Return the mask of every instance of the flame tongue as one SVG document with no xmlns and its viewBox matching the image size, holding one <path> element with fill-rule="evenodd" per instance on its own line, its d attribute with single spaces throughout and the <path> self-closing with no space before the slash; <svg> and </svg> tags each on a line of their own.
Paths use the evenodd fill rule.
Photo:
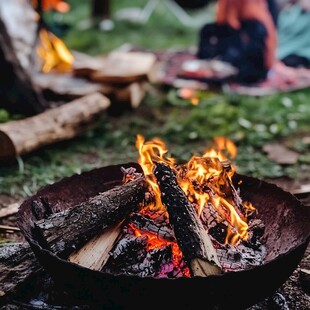
<svg viewBox="0 0 310 310">
<path fill-rule="evenodd" d="M 49 31 L 45 29 L 41 29 L 39 34 L 40 38 L 40 41 L 37 47 L 37 52 L 42 62 L 42 68 L 41 68 L 44 73 L 47 73 L 54 69 L 59 72 L 66 72 L 71 71 L 74 59 L 71 53 L 67 48 L 63 41 L 59 39 L 59 38 Z"/>
<path fill-rule="evenodd" d="M 165 157 L 168 151 L 163 141 L 156 139 L 146 142 L 142 136 L 138 134 L 136 144 L 140 154 L 139 163 L 143 169 L 148 181 L 154 192 L 156 197 L 156 203 L 153 207 L 159 209 L 163 208 L 160 197 L 160 191 L 153 174 L 154 162 L 164 162 L 177 172 L 178 183 L 185 193 L 190 202 L 197 206 L 197 211 L 199 215 L 210 204 L 217 210 L 220 220 L 228 222 L 228 232 L 226 238 L 226 243 L 237 244 L 239 240 L 246 240 L 248 237 L 248 225 L 246 222 L 246 218 L 241 209 L 248 210 L 255 210 L 250 203 L 241 203 L 241 208 L 236 198 L 236 192 L 232 184 L 231 177 L 235 174 L 235 169 L 229 162 L 227 158 L 224 154 L 224 150 L 231 156 L 236 156 L 236 148 L 230 140 L 223 138 L 218 138 L 215 140 L 217 148 L 206 151 L 202 157 L 194 156 L 185 164 L 176 166 L 174 158 Z"/>
</svg>

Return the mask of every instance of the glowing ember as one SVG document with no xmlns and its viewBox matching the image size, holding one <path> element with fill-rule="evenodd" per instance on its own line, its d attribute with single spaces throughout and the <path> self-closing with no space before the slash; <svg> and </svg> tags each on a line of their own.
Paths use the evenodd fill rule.
<svg viewBox="0 0 310 310">
<path fill-rule="evenodd" d="M 71 70 L 74 59 L 71 53 L 67 48 L 63 41 L 53 34 L 45 29 L 40 29 L 40 41 L 37 47 L 37 52 L 42 62 L 41 70 L 45 73 L 52 71 L 50 70 L 55 70 L 59 72 L 67 72 Z"/>
<path fill-rule="evenodd" d="M 176 171 L 179 185 L 183 190 L 192 204 L 197 207 L 198 214 L 201 215 L 204 208 L 208 208 L 210 204 L 217 210 L 219 222 L 225 221 L 227 224 L 227 234 L 225 242 L 236 245 L 241 240 L 247 240 L 248 236 L 248 226 L 246 217 L 249 212 L 253 212 L 256 209 L 248 202 L 240 202 L 242 211 L 235 200 L 238 195 L 233 193 L 235 190 L 232 184 L 232 177 L 236 170 L 227 157 L 234 158 L 237 153 L 237 149 L 233 142 L 226 138 L 220 137 L 215 139 L 215 147 L 207 151 L 201 156 L 194 156 L 185 164 L 176 166 L 175 159 L 166 156 L 168 151 L 163 141 L 157 138 L 147 142 L 141 135 L 137 135 L 136 144 L 140 156 L 138 161 L 141 166 L 156 197 L 156 201 L 152 207 L 156 209 L 163 209 L 160 198 L 161 194 L 153 173 L 154 162 L 163 162 L 167 164 Z"/>
<path fill-rule="evenodd" d="M 172 251 L 173 262 L 175 266 L 179 266 L 182 265 L 182 261 L 183 257 L 179 247 L 177 243 L 175 242 L 170 242 L 165 240 L 161 240 L 154 234 L 148 233 L 144 231 L 143 232 L 133 226 L 130 227 L 134 233 L 136 237 L 142 236 L 146 236 L 148 237 L 147 250 L 150 251 L 150 250 L 164 248 L 171 245 Z M 187 267 L 183 267 L 183 275 L 188 277 L 190 276 L 190 272 L 188 268 Z"/>
</svg>

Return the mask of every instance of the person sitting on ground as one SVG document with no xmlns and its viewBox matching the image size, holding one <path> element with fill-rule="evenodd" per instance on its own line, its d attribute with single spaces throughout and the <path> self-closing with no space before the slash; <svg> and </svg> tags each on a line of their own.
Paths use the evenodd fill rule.
<svg viewBox="0 0 310 310">
<path fill-rule="evenodd" d="M 291 1 L 280 11 L 278 21 L 278 37 L 277 58 L 283 62 L 286 65 L 290 67 L 301 67 L 310 68 L 310 33 L 309 35 L 310 27 L 310 0 L 297 0 Z"/>
<path fill-rule="evenodd" d="M 260 0 L 217 0 L 215 23 L 208 24 L 204 25 L 200 31 L 197 57 L 201 59 L 217 59 L 233 64 L 238 70 L 238 74 L 236 80 L 243 83 L 254 83 L 265 79 L 269 70 L 276 60 L 277 33 L 276 26 L 276 13 L 269 10 L 275 7 L 273 0 Z"/>
</svg>

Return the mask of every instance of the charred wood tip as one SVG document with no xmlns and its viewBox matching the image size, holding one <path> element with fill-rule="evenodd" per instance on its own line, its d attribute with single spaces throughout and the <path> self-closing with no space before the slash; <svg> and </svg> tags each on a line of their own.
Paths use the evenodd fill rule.
<svg viewBox="0 0 310 310">
<path fill-rule="evenodd" d="M 157 180 L 161 193 L 162 204 L 166 207 L 169 215 L 169 219 L 174 231 L 176 239 L 184 256 L 184 259 L 191 268 L 194 275 L 199 275 L 203 276 L 221 273 L 221 266 L 211 240 L 204 228 L 195 208 L 188 199 L 185 193 L 178 183 L 176 171 L 168 165 L 161 162 L 155 163 L 154 174 Z"/>
<path fill-rule="evenodd" d="M 48 201 L 49 200 L 45 197 L 40 197 L 39 200 L 33 200 L 31 204 L 31 210 L 33 215 L 36 221 L 37 220 L 46 219 L 48 216 L 54 213 L 52 207 Z"/>
</svg>

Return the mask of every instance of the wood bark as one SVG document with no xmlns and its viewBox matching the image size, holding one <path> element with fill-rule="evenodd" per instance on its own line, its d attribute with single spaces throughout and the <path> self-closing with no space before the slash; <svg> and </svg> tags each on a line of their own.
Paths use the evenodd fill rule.
<svg viewBox="0 0 310 310">
<path fill-rule="evenodd" d="M 56 254 L 68 252 L 73 252 L 68 260 L 92 269 L 99 270 L 106 263 L 108 252 L 120 232 L 120 228 L 125 218 L 131 211 L 140 209 L 138 208 L 143 205 L 144 196 L 148 188 L 144 176 L 123 185 L 113 188 L 94 197 L 72 209 L 52 214 L 43 210 L 37 211 L 40 206 L 45 207 L 41 204 L 33 211 L 38 213 L 33 216 L 37 219 L 37 214 L 42 218 L 36 221 L 37 229 L 42 237 L 56 230 L 57 236 L 53 236 L 48 239 L 50 248 L 54 249 Z M 28 278 L 41 269 L 41 266 L 33 253 L 28 243 L 14 243 L 14 244 L 0 246 L 0 297 L 15 291 Z M 84 242 L 85 239 L 87 243 L 79 250 L 73 251 L 72 248 L 78 248 L 77 245 Z M 102 253 L 92 253 L 93 257 L 89 256 L 90 251 L 97 250 L 97 245 Z M 50 229 L 43 230 L 46 225 L 51 225 Z M 64 244 L 60 243 L 64 240 Z"/>
<path fill-rule="evenodd" d="M 31 152 L 45 145 L 73 138 L 82 132 L 95 126 L 95 121 L 99 119 L 105 110 L 110 106 L 110 102 L 108 98 L 98 93 L 94 93 L 63 105 L 46 111 L 34 116 L 15 121 L 11 121 L 0 125 L 0 159 L 8 159 Z"/>
<path fill-rule="evenodd" d="M 194 276 L 205 276 L 219 274 L 221 273 L 220 264 L 213 246 L 212 241 L 203 226 L 194 207 L 187 198 L 184 192 L 178 184 L 175 172 L 167 165 L 163 163 L 156 163 L 155 165 L 154 174 L 157 180 L 161 193 L 162 204 L 168 209 L 170 223 L 173 227 L 176 239 L 183 254 L 183 256 Z"/>
<path fill-rule="evenodd" d="M 148 188 L 148 184 L 143 176 L 127 183 L 113 188 L 105 192 L 101 193 L 78 205 L 72 208 L 59 212 L 53 214 L 44 219 L 35 222 L 34 229 L 37 234 L 39 239 L 47 245 L 52 251 L 60 256 L 65 257 L 72 253 L 74 250 L 78 249 L 88 241 L 99 233 L 110 227 L 119 223 L 127 217 L 131 212 L 139 210 L 145 203 L 146 195 Z"/>
<path fill-rule="evenodd" d="M 138 228 L 140 230 L 151 233 L 155 234 L 159 239 L 167 241 L 176 241 L 175 238 L 173 230 L 167 225 L 165 225 L 162 223 L 158 223 L 155 221 L 138 213 L 132 213 L 129 220 L 131 224 Z"/>
<path fill-rule="evenodd" d="M 9 292 L 15 290 L 18 284 L 22 283 L 32 274 L 40 270 L 41 268 L 40 264 L 36 259 L 30 247 L 27 243 L 15 243 L 11 244 L 5 245 L 0 246 L 0 297 L 5 295 Z"/>
<path fill-rule="evenodd" d="M 0 16 L 0 65 L 1 69 L 0 78 L 0 108 L 3 108 L 14 114 L 21 114 L 27 116 L 31 116 L 42 112 L 48 108 L 48 105 L 41 93 L 32 82 L 28 73 L 24 70 L 16 56 L 11 39 L 4 23 Z"/>
</svg>

